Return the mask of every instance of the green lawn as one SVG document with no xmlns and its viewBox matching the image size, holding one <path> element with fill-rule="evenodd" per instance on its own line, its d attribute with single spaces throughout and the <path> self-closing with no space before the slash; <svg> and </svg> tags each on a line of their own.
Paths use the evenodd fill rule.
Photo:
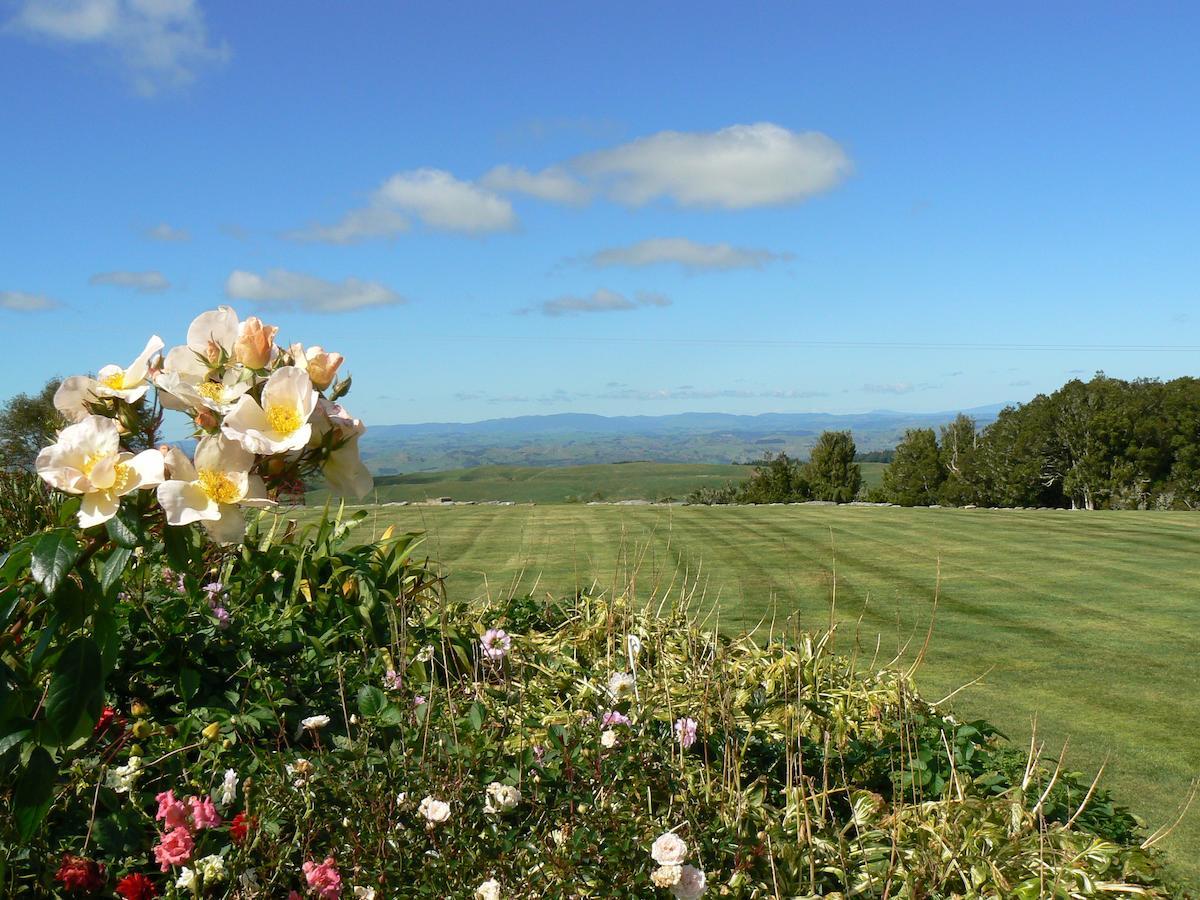
<svg viewBox="0 0 1200 900">
<path fill-rule="evenodd" d="M 719 487 L 748 478 L 752 472 L 751 466 L 632 462 L 628 463 L 552 467 L 488 466 L 434 472 L 423 472 L 379 477 L 375 480 L 379 502 L 398 501 L 418 502 L 439 497 L 473 501 L 493 500 L 545 504 L 607 500 L 643 499 L 653 501 L 671 498 L 683 500 L 691 491 L 704 486 Z M 868 488 L 880 485 L 885 463 L 861 463 L 863 479 Z M 313 491 L 309 503 L 323 503 L 324 491 Z"/>
<path fill-rule="evenodd" d="M 827 623 L 836 562 L 837 616 L 844 624 L 842 648 L 851 650 L 858 618 L 860 653 L 886 661 L 907 645 L 909 659 L 921 645 L 930 616 L 940 560 L 941 579 L 934 637 L 918 683 L 934 701 L 975 678 L 984 678 L 951 701 L 961 716 L 986 716 L 1019 742 L 1027 742 L 1033 716 L 1050 753 L 1070 738 L 1069 761 L 1073 767 L 1092 771 L 1108 758 L 1107 783 L 1154 827 L 1172 816 L 1200 767 L 1200 699 L 1196 667 L 1200 654 L 1200 517 L 1187 513 L 951 510 L 845 507 L 636 507 L 539 506 L 375 509 L 364 540 L 393 522 L 402 530 L 427 530 L 426 552 L 449 568 L 451 590 L 468 594 L 535 590 L 559 594 L 596 582 L 603 588 L 635 582 L 638 596 L 697 584 L 699 603 L 720 608 L 720 626 L 731 631 L 795 613 L 812 629 Z M 1196 809 L 1166 844 L 1182 870 L 1200 880 L 1200 809 Z"/>
</svg>

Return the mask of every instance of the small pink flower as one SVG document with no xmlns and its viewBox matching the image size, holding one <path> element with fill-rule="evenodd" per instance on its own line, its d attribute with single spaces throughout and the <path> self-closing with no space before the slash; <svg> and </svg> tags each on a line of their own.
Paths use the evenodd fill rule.
<svg viewBox="0 0 1200 900">
<path fill-rule="evenodd" d="M 201 798 L 192 796 L 188 801 L 191 808 L 192 821 L 197 830 L 219 827 L 223 822 L 216 810 L 212 800 L 208 797 Z"/>
<path fill-rule="evenodd" d="M 611 711 L 606 713 L 602 718 L 601 723 L 601 728 L 607 728 L 614 725 L 631 725 L 631 720 L 619 711 Z"/>
<path fill-rule="evenodd" d="M 511 637 L 502 629 L 489 629 L 484 634 L 480 641 L 481 648 L 485 657 L 492 663 L 501 663 L 511 647 Z"/>
<path fill-rule="evenodd" d="M 194 849 L 194 843 L 191 835 L 186 827 L 181 826 L 172 829 L 161 837 L 160 842 L 153 850 L 155 858 L 160 864 L 163 872 L 168 871 L 171 866 L 183 864 L 190 860 Z"/>
<path fill-rule="evenodd" d="M 189 825 L 188 811 L 186 806 L 176 798 L 172 789 L 155 795 L 159 806 L 155 818 L 164 822 L 164 828 L 171 829 L 182 827 L 186 829 Z"/>
<path fill-rule="evenodd" d="M 383 684 L 386 690 L 399 690 L 402 685 L 402 679 L 399 673 L 393 669 L 388 668 L 383 678 Z"/>
<path fill-rule="evenodd" d="M 677 720 L 674 725 L 674 730 L 676 738 L 680 744 L 685 749 L 690 748 L 696 741 L 698 724 L 695 719 L 683 717 Z"/>
<path fill-rule="evenodd" d="M 423 705 L 427 703 L 427 697 L 420 695 L 416 695 L 413 700 L 413 704 L 414 708 Z"/>
<path fill-rule="evenodd" d="M 311 861 L 306 861 L 302 867 L 309 889 L 323 900 L 335 900 L 341 896 L 342 886 L 341 877 L 336 868 L 334 857 L 327 857 L 323 863 L 317 864 Z"/>
</svg>

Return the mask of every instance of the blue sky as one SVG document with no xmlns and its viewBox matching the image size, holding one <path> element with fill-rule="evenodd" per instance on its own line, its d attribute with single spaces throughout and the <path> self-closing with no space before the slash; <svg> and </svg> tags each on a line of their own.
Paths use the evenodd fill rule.
<svg viewBox="0 0 1200 900">
<path fill-rule="evenodd" d="M 281 325 L 283 337 L 342 351 L 355 378 L 352 409 L 376 424 L 576 411 L 608 413 L 937 410 L 1024 399 L 1099 368 L 1122 377 L 1195 374 L 1196 351 L 1117 349 L 1199 345 L 1200 68 L 1194 63 L 1200 8 L 1193 4 L 560 4 L 228 3 L 144 0 L 0 3 L 0 247 L 4 393 L 35 389 L 47 378 L 131 361 L 152 331 L 177 344 L 194 314 L 223 302 Z"/>
</svg>

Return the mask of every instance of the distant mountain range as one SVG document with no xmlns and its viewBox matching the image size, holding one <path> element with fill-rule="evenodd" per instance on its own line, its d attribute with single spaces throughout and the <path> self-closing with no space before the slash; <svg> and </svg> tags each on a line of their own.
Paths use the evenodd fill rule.
<svg viewBox="0 0 1200 900">
<path fill-rule="evenodd" d="M 937 427 L 951 421 L 959 412 L 908 413 L 880 410 L 860 414 L 784 413 L 745 415 L 714 413 L 686 413 L 658 416 L 608 416 L 572 413 L 493 419 L 470 423 L 429 423 L 370 427 L 360 443 L 365 463 L 377 474 L 453 469 L 484 465 L 558 466 L 638 460 L 669 462 L 722 463 L 751 461 L 770 451 L 805 457 L 822 430 L 851 430 L 861 451 L 891 449 L 909 427 Z M 963 410 L 981 426 L 992 422 L 1006 403 Z"/>
</svg>

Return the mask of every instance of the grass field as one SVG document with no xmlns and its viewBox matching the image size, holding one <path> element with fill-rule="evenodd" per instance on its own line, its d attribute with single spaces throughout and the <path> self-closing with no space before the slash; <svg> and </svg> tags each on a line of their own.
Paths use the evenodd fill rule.
<svg viewBox="0 0 1200 900">
<path fill-rule="evenodd" d="M 473 501 L 493 500 L 545 504 L 607 500 L 641 499 L 655 501 L 671 498 L 680 500 L 699 487 L 719 487 L 748 478 L 753 470 L 751 466 L 632 462 L 626 463 L 555 467 L 491 466 L 377 477 L 376 496 L 379 502 L 398 501 L 418 502 L 439 497 Z M 885 463 L 861 463 L 864 482 L 869 488 L 880 484 Z M 323 503 L 324 492 L 314 490 L 310 502 Z"/>
<path fill-rule="evenodd" d="M 393 524 L 404 530 L 427 530 L 426 552 L 446 565 L 456 594 L 537 590 L 558 595 L 595 582 L 604 588 L 636 581 L 638 596 L 697 582 L 701 606 L 719 606 L 722 629 L 751 628 L 761 620 L 796 613 L 807 628 L 827 624 L 836 564 L 837 616 L 843 624 L 842 648 L 852 650 L 857 619 L 861 652 L 887 661 L 906 645 L 909 659 L 922 644 L 941 567 L 939 598 L 931 648 L 918 680 L 923 692 L 934 700 L 983 675 L 950 704 L 962 715 L 988 717 L 1016 740 L 1027 743 L 1033 716 L 1050 754 L 1069 739 L 1068 762 L 1075 769 L 1094 770 L 1108 759 L 1106 782 L 1154 827 L 1172 817 L 1200 768 L 1200 695 L 1196 668 L 1200 653 L 1200 517 L 1184 513 L 950 510 L 832 507 L 556 507 L 380 508 L 362 538 Z M 1200 883 L 1200 808 L 1196 808 L 1165 844 L 1181 870 Z"/>
</svg>

